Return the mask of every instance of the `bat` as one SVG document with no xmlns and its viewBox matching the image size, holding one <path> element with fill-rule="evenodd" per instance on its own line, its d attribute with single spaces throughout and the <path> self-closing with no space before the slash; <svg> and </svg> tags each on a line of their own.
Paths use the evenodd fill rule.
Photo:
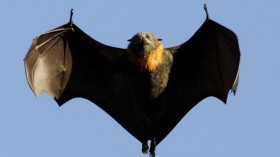
<svg viewBox="0 0 280 157">
<path fill-rule="evenodd" d="M 70 21 L 66 24 L 42 34 L 34 39 L 24 60 L 26 75 L 29 85 L 37 97 L 42 93 L 47 93 L 53 97 L 59 106 L 74 98 L 80 97 L 91 101 L 105 111 L 133 136 L 142 143 L 142 152 L 154 157 L 156 147 L 174 128 L 179 122 L 194 106 L 207 97 L 214 96 L 226 104 L 229 91 L 236 92 L 239 75 L 240 51 L 237 37 L 235 33 L 229 29 L 210 19 L 208 12 L 205 4 L 206 19 L 202 25 L 189 40 L 182 44 L 174 47 L 164 48 L 160 39 L 150 32 L 142 32 L 135 35 L 130 39 L 127 49 L 113 47 L 99 42 L 85 33 L 72 22 L 73 11 L 71 9 Z"/>
</svg>

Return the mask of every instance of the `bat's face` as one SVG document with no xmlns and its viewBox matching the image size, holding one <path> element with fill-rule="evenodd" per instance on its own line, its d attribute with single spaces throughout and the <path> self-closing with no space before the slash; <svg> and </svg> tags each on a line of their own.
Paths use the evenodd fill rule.
<svg viewBox="0 0 280 157">
<path fill-rule="evenodd" d="M 157 67 L 162 64 L 163 58 L 163 52 L 164 50 L 162 44 L 160 43 L 161 39 L 159 39 L 154 35 L 152 33 L 142 32 L 143 33 L 139 33 L 132 37 L 133 38 L 127 41 L 131 41 L 130 42 L 128 46 L 128 57 L 130 61 L 138 66 L 141 71 L 143 70 L 147 71 L 152 72 L 156 71 Z"/>
<path fill-rule="evenodd" d="M 145 57 L 149 55 L 159 46 L 161 39 L 158 39 L 154 34 L 147 32 L 142 32 L 135 35 L 129 40 L 127 41 L 131 41 L 130 42 L 128 46 L 129 51 L 130 50 L 136 55 L 140 57 Z"/>
</svg>

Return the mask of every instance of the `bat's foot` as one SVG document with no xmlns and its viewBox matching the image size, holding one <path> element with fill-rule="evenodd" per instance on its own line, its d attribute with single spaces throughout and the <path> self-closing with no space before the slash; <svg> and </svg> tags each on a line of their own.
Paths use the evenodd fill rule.
<svg viewBox="0 0 280 157">
<path fill-rule="evenodd" d="M 149 153 L 150 153 L 150 157 L 155 157 L 156 143 L 156 139 L 154 138 L 155 139 L 151 140 Z"/>
<path fill-rule="evenodd" d="M 148 153 L 148 149 L 149 151 L 149 156 L 151 157 L 155 157 L 156 143 L 156 139 L 154 138 L 155 139 L 151 140 L 150 146 L 150 150 L 148 146 L 147 141 L 143 142 L 142 145 L 142 151 L 144 154 Z"/>
<path fill-rule="evenodd" d="M 148 141 L 146 141 L 142 143 L 142 151 L 145 155 L 147 153 L 149 148 L 147 142 Z"/>
</svg>

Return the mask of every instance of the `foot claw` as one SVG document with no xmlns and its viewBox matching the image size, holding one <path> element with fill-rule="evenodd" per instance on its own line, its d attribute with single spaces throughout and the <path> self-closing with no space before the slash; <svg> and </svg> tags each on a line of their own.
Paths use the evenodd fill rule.
<svg viewBox="0 0 280 157">
<path fill-rule="evenodd" d="M 155 157 L 155 153 L 151 153 L 151 151 L 149 155 L 151 157 Z"/>
</svg>

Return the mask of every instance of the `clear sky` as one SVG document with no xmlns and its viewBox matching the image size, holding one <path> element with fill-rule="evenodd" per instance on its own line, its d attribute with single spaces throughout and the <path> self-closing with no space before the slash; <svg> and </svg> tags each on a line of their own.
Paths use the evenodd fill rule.
<svg viewBox="0 0 280 157">
<path fill-rule="evenodd" d="M 149 156 L 141 154 L 141 144 L 108 115 L 92 103 L 83 99 L 74 99 L 59 108 L 49 95 L 43 95 L 37 100 L 27 84 L 24 68 L 23 59 L 28 50 L 33 38 L 45 32 L 68 22 L 70 9 L 74 8 L 74 22 L 92 37 L 111 46 L 126 48 L 128 39 L 138 32 L 145 31 L 152 32 L 163 39 L 163 44 L 167 47 L 178 45 L 189 39 L 205 20 L 205 13 L 203 9 L 203 3 L 207 3 L 210 17 L 221 24 L 233 30 L 238 36 L 242 56 L 239 87 L 236 96 L 229 94 L 227 105 L 212 97 L 205 99 L 190 111 L 177 126 L 158 146 L 156 152 L 158 157 L 255 157 L 280 157 L 280 151 L 280 60 L 280 1 L 276 0 L 263 1 L 259 0 L 214 0 L 173 0 L 163 2 L 162 0 L 124 0 L 120 1 L 112 0 L 101 0 L 97 2 L 86 0 L 50 0 L 40 1 L 20 0 L 0 1 L 0 127 L 0 157 L 92 157 L 96 156 L 109 157 L 113 156 L 132 157 L 138 157 Z"/>
</svg>

